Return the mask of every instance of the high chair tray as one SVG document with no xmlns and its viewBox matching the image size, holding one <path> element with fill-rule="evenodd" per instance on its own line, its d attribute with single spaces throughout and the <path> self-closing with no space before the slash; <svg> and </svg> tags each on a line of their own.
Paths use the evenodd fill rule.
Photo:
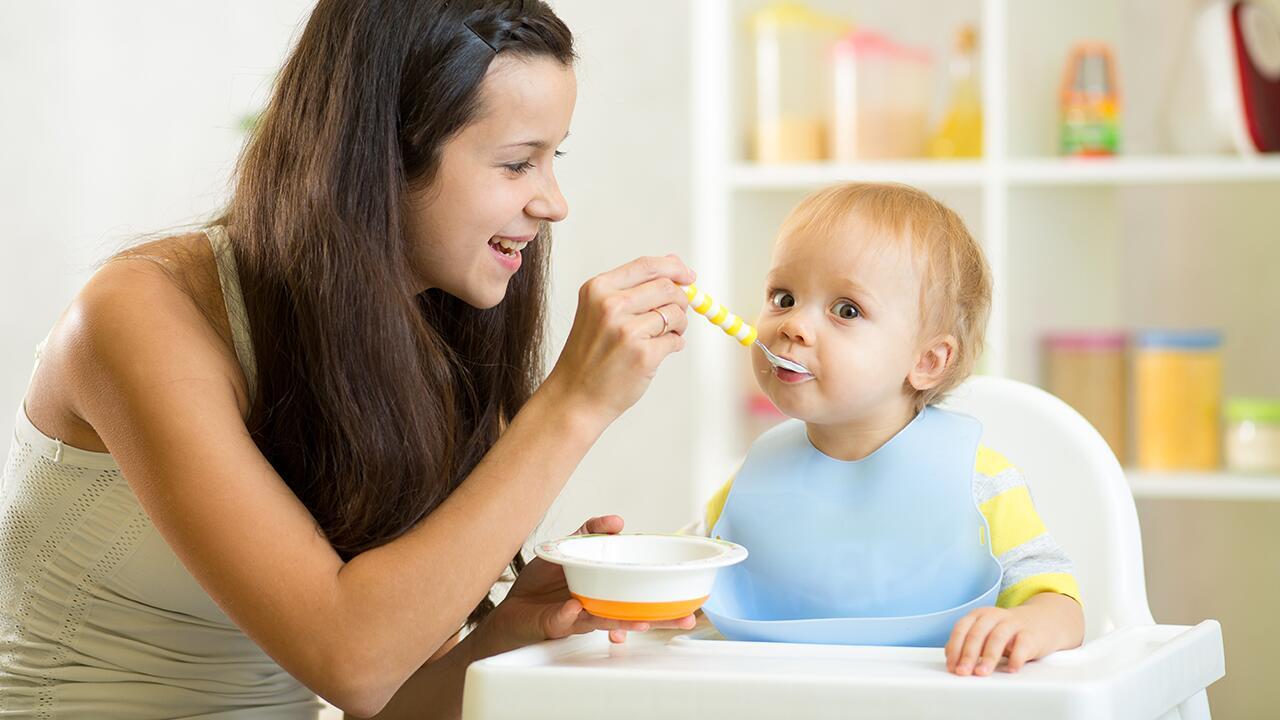
<svg viewBox="0 0 1280 720">
<path fill-rule="evenodd" d="M 947 718 L 1067 720 L 1137 720 L 1158 718 L 1225 675 L 1220 625 L 1211 619 L 1194 626 L 1150 625 L 1123 628 L 1071 651 L 1064 651 L 1025 666 L 1020 672 L 961 677 L 947 673 L 942 649 L 731 642 L 721 639 L 704 619 L 694 631 L 656 631 L 630 635 L 626 645 L 612 645 L 604 632 L 542 643 L 476 662 L 466 672 L 463 720 L 490 720 L 582 717 L 633 718 L 842 718 Z"/>
</svg>

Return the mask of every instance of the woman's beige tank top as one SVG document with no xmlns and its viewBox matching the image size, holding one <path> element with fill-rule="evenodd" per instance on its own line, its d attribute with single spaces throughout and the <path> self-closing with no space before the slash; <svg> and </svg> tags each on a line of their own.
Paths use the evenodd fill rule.
<svg viewBox="0 0 1280 720">
<path fill-rule="evenodd" d="M 0 484 L 0 717 L 127 719 L 192 718 L 314 720 L 320 707 L 316 696 L 282 669 L 227 618 L 174 555 L 139 504 L 111 454 L 79 450 L 45 435 L 31 423 L 23 407 L 18 410 L 16 430 Z M 251 342 L 234 257 L 223 227 L 206 230 L 214 250 L 237 355 L 253 392 L 256 379 Z"/>
</svg>

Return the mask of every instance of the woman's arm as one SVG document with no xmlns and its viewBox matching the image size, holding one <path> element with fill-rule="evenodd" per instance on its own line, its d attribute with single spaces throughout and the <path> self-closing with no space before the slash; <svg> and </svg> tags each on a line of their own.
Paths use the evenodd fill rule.
<svg viewBox="0 0 1280 720">
<path fill-rule="evenodd" d="M 75 412 L 94 428 L 121 467 L 139 501 L 182 562 L 232 620 L 291 674 L 334 704 L 357 715 L 375 715 L 401 685 L 444 644 L 489 589 L 607 424 L 641 395 L 663 357 L 683 346 L 679 333 L 653 338 L 660 322 L 649 309 L 670 304 L 683 307 L 679 284 L 693 279 L 678 259 L 639 260 L 584 285 L 576 324 L 558 366 L 468 478 L 429 516 L 402 537 L 343 563 L 307 511 L 258 450 L 244 424 L 236 389 L 244 384 L 229 347 L 163 272 L 144 263 L 112 263 L 91 281 L 67 315 L 68 344 L 75 354 Z M 680 331 L 685 316 L 668 313 Z"/>
<path fill-rule="evenodd" d="M 635 622 L 611 620 L 591 615 L 570 595 L 562 568 L 535 557 L 520 574 L 502 602 L 457 649 L 442 658 L 437 657 L 421 668 L 403 685 L 378 718 L 382 720 L 456 719 L 461 715 L 466 668 L 474 661 L 545 639 L 556 639 L 596 630 L 608 630 L 610 642 L 624 643 L 628 631 L 641 631 L 662 627 L 692 629 L 697 621 L 692 615 L 672 621 L 654 622 Z M 576 533 L 618 533 L 623 529 L 623 519 L 615 514 L 589 519 Z"/>
<path fill-rule="evenodd" d="M 454 680 L 461 687 L 466 667 L 472 662 L 487 656 L 476 652 L 477 641 L 473 640 L 459 650 L 461 643 L 461 632 L 450 638 L 429 660 L 404 683 L 396 694 L 377 715 L 367 719 L 344 713 L 345 720 L 426 720 L 438 705 L 446 704 L 451 706 L 455 704 L 446 694 L 451 689 L 447 680 Z M 475 638 L 476 633 L 472 632 L 467 639 Z"/>
</svg>

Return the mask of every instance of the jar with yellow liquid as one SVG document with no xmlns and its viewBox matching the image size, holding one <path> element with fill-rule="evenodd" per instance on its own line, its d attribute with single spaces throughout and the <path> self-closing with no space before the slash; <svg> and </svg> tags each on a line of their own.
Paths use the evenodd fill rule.
<svg viewBox="0 0 1280 720">
<path fill-rule="evenodd" d="M 1222 358 L 1220 333 L 1213 331 L 1148 330 L 1137 334 L 1134 363 L 1136 446 L 1138 466 L 1147 470 L 1210 470 L 1219 468 L 1221 461 Z"/>
<path fill-rule="evenodd" d="M 951 96 L 941 122 L 929 146 L 929 154 L 936 158 L 976 158 L 982 155 L 983 124 L 981 100 L 978 82 L 977 47 L 977 32 L 972 26 L 963 26 L 957 35 L 953 54 L 950 61 Z"/>
</svg>

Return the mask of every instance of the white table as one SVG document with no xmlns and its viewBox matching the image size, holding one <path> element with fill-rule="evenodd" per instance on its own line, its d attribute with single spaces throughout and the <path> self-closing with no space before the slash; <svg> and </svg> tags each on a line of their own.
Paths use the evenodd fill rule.
<svg viewBox="0 0 1280 720">
<path fill-rule="evenodd" d="M 1207 717 L 1207 705 L 1199 692 L 1225 674 L 1220 625 L 1212 619 L 1195 626 L 1148 625 L 1121 629 L 1075 650 L 1064 651 L 1026 666 L 1019 672 L 963 677 L 947 673 L 942 649 L 863 647 L 732 642 L 723 640 L 704 620 L 692 631 L 657 631 L 630 635 L 626 645 L 611 645 L 604 632 L 541 643 L 474 663 L 466 674 L 463 720 L 487 720 L 594 717 L 622 720 L 633 718 L 843 718 L 918 718 L 933 717 L 1026 720 L 1143 720 L 1167 717 L 1182 704 L 1182 717 Z"/>
</svg>

